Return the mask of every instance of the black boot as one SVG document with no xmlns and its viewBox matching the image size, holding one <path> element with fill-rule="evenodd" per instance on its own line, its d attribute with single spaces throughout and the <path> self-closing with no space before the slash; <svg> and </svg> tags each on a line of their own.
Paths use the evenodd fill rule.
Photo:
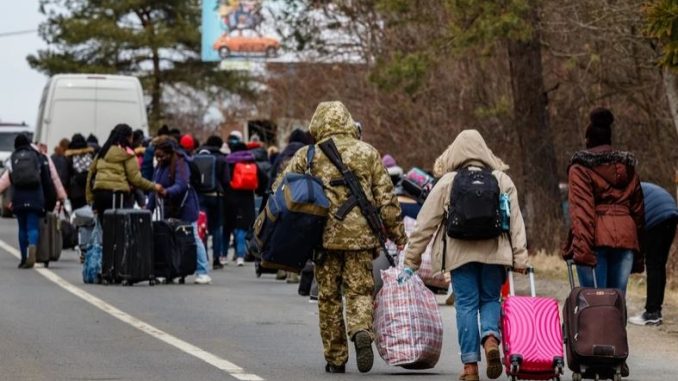
<svg viewBox="0 0 678 381">
<path fill-rule="evenodd" d="M 357 366 L 359 371 L 363 373 L 369 372 L 372 368 L 374 359 L 372 348 L 372 340 L 368 332 L 364 331 L 360 331 L 354 335 L 353 340 L 355 345 Z"/>
<path fill-rule="evenodd" d="M 345 373 L 345 365 L 334 365 L 327 363 L 325 369 L 327 374 L 328 373 L 337 374 L 341 374 Z"/>
</svg>

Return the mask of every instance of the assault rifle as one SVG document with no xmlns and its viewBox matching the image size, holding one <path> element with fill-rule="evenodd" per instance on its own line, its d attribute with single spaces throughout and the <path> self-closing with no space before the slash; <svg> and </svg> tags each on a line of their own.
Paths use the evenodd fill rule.
<svg viewBox="0 0 678 381">
<path fill-rule="evenodd" d="M 385 227 L 380 215 L 379 211 L 368 199 L 356 175 L 344 163 L 333 139 L 329 139 L 319 145 L 320 148 L 334 166 L 338 169 L 342 176 L 342 179 L 332 180 L 329 185 L 336 186 L 345 186 L 349 188 L 350 196 L 346 202 L 340 207 L 335 216 L 338 220 L 343 221 L 353 208 L 357 206 L 366 220 L 371 230 L 377 237 L 380 243 L 381 249 L 388 260 L 390 265 L 395 267 L 396 265 L 394 260 L 386 249 L 387 236 Z"/>
</svg>

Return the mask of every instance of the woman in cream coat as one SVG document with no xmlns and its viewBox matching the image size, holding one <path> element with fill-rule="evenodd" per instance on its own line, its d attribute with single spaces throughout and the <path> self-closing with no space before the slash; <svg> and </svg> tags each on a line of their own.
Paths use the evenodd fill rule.
<svg viewBox="0 0 678 381">
<path fill-rule="evenodd" d="M 399 280 L 406 281 L 421 263 L 421 256 L 430 241 L 434 237 L 432 256 L 433 273 L 451 272 L 453 286 L 456 297 L 456 313 L 459 342 L 464 371 L 459 380 L 470 381 L 479 380 L 477 363 L 481 360 L 480 346 L 483 345 L 488 365 L 487 377 L 494 380 L 502 374 L 502 368 L 499 347 L 500 291 L 506 277 L 506 267 L 513 267 L 514 271 L 524 272 L 528 264 L 525 228 L 518 201 L 517 191 L 513 182 L 504 172 L 509 167 L 493 154 L 477 130 L 465 130 L 459 134 L 453 143 L 435 162 L 434 173 L 440 179 L 428 197 L 420 213 L 406 253 L 405 268 Z M 500 192 L 508 195 L 510 200 L 510 231 L 492 239 L 476 241 L 452 239 L 446 235 L 446 218 L 453 183 L 457 170 L 465 167 L 476 171 L 482 167 L 490 169 L 498 181 Z M 480 330 L 477 322 L 480 315 Z"/>
</svg>

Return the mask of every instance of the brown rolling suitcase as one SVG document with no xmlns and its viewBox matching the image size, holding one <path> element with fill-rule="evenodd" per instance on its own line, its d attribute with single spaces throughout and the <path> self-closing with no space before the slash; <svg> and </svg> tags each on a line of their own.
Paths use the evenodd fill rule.
<svg viewBox="0 0 678 381">
<path fill-rule="evenodd" d="M 622 369 L 629 355 L 629 351 L 626 328 L 627 314 L 624 295 L 619 289 L 603 288 L 597 288 L 594 268 L 594 288 L 574 287 L 573 262 L 568 260 L 568 271 L 569 279 L 572 290 L 563 307 L 564 333 L 568 366 L 573 373 L 572 381 L 578 381 L 585 379 L 610 379 L 617 381 L 622 380 Z"/>
</svg>

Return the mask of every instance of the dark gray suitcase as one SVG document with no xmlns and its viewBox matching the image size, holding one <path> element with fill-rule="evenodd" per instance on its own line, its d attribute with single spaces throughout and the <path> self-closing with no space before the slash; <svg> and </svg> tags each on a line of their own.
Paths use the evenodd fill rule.
<svg viewBox="0 0 678 381">
<path fill-rule="evenodd" d="M 62 250 L 62 235 L 60 227 L 60 222 L 57 214 L 52 212 L 47 212 L 45 217 L 40 220 L 40 233 L 37 249 L 36 262 L 40 263 L 44 263 L 45 267 L 48 267 L 50 262 L 59 261 Z"/>
</svg>

